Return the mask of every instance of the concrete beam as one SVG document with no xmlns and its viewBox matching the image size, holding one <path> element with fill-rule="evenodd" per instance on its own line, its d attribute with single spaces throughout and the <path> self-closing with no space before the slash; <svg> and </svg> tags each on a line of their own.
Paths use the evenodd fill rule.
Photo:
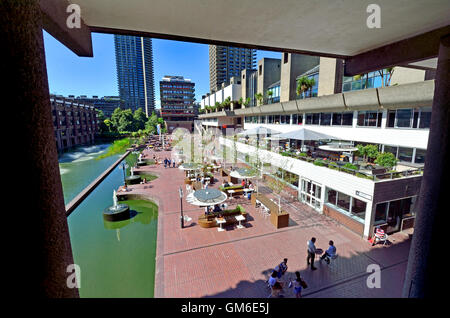
<svg viewBox="0 0 450 318">
<path fill-rule="evenodd" d="M 423 34 L 377 48 L 345 59 L 344 72 L 345 76 L 352 76 L 395 66 L 402 65 L 436 57 L 438 55 L 440 39 L 450 33 L 450 26 L 446 26 Z"/>
<path fill-rule="evenodd" d="M 80 57 L 93 57 L 93 52 L 91 35 L 91 31 L 87 25 L 84 22 L 81 14 L 80 21 L 80 28 L 75 27 L 70 29 L 67 24 L 67 20 L 71 13 L 66 12 L 70 3 L 65 0 L 40 0 L 39 4 L 42 14 L 43 29 L 44 29 L 55 38 Z"/>
</svg>

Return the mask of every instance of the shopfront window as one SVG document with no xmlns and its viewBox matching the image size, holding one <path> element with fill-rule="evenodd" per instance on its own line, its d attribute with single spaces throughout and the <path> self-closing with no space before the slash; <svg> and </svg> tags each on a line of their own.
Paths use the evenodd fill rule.
<svg viewBox="0 0 450 318">
<path fill-rule="evenodd" d="M 366 206 L 366 202 L 360 200 L 338 191 L 326 187 L 326 193 L 325 203 L 328 205 L 334 207 L 338 211 L 353 218 L 354 219 L 360 222 L 364 222 L 365 220 Z"/>
<path fill-rule="evenodd" d="M 412 162 L 413 153 L 413 149 L 412 148 L 400 147 L 399 148 L 398 158 L 400 161 L 411 162 Z"/>
<path fill-rule="evenodd" d="M 342 193 L 339 193 L 338 197 L 337 206 L 344 210 L 348 212 L 350 211 L 350 196 Z"/>
</svg>

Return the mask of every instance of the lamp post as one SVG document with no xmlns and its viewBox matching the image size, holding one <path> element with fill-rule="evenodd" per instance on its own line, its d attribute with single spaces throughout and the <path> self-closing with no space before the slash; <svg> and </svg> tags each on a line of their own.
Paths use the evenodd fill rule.
<svg viewBox="0 0 450 318">
<path fill-rule="evenodd" d="M 180 204 L 181 210 L 181 227 L 183 230 L 184 226 L 184 223 L 183 208 L 182 204 L 183 192 L 181 187 L 179 187 Z"/>
<path fill-rule="evenodd" d="M 126 169 L 129 167 L 127 163 L 126 165 L 125 161 L 124 163 L 122 163 L 123 176 L 124 180 L 124 184 L 126 184 Z"/>
</svg>

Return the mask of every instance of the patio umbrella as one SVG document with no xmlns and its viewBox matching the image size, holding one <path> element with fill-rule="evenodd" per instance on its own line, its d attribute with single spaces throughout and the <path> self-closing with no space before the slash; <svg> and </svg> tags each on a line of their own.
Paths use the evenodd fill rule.
<svg viewBox="0 0 450 318">
<path fill-rule="evenodd" d="M 202 164 L 198 163 L 184 163 L 178 167 L 179 169 L 184 170 L 198 170 L 202 168 L 203 166 Z"/>
<path fill-rule="evenodd" d="M 227 199 L 227 195 L 223 192 L 219 190 L 212 188 L 202 189 L 189 194 L 186 199 L 189 203 L 198 206 L 211 206 L 216 205 L 222 203 Z"/>
<path fill-rule="evenodd" d="M 254 128 L 246 130 L 242 132 L 237 134 L 239 136 L 252 136 L 269 135 L 280 134 L 280 131 L 275 130 L 261 126 L 259 126 Z"/>
<path fill-rule="evenodd" d="M 281 134 L 275 136 L 275 138 L 280 139 L 286 139 L 305 140 L 320 140 L 333 139 L 337 139 L 336 137 L 321 133 L 305 128 L 301 128 L 301 129 Z"/>
<path fill-rule="evenodd" d="M 325 145 L 319 146 L 319 149 L 330 151 L 341 152 L 353 152 L 359 150 L 350 143 L 343 143 L 339 142 L 337 143 L 333 142 L 335 143 L 329 143 Z"/>
</svg>

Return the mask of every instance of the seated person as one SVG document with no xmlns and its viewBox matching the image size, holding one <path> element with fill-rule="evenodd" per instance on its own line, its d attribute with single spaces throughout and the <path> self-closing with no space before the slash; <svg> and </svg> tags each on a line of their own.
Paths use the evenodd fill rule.
<svg viewBox="0 0 450 318">
<path fill-rule="evenodd" d="M 225 188 L 230 186 L 231 185 L 227 182 L 229 181 L 223 180 L 223 182 L 222 186 Z"/>
<path fill-rule="evenodd" d="M 208 207 L 205 207 L 205 215 L 209 215 L 210 213 L 210 207 L 206 206 Z"/>
<path fill-rule="evenodd" d="M 219 205 L 215 205 L 214 208 L 213 212 L 221 212 L 222 211 Z"/>
<path fill-rule="evenodd" d="M 322 260 L 326 259 L 326 261 L 329 265 L 330 262 L 330 259 L 328 258 L 332 258 L 336 253 L 336 246 L 335 248 L 334 243 L 331 239 L 329 242 L 329 247 L 325 252 L 320 258 L 320 260 Z"/>
<path fill-rule="evenodd" d="M 249 181 L 248 188 L 250 189 L 254 189 L 254 188 L 253 184 Z"/>
<path fill-rule="evenodd" d="M 141 182 L 141 184 L 146 184 L 147 182 L 146 178 L 144 178 Z"/>
<path fill-rule="evenodd" d="M 245 189 L 246 185 L 245 179 L 243 179 L 241 184 Z"/>
</svg>

